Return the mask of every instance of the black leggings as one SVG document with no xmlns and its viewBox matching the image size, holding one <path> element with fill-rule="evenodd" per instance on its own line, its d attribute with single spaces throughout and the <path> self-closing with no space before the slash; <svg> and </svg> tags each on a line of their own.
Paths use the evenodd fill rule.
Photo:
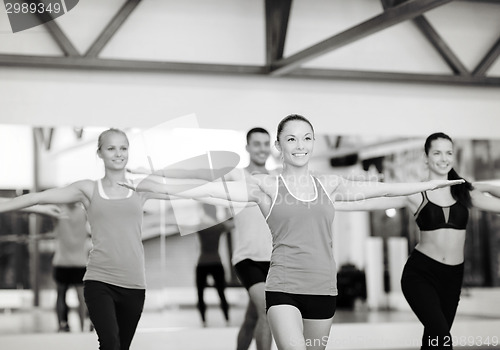
<svg viewBox="0 0 500 350">
<path fill-rule="evenodd" d="M 70 286 L 69 284 L 65 284 L 57 283 L 57 292 L 56 309 L 60 330 L 62 326 L 68 324 L 68 318 L 69 308 L 66 302 L 66 295 L 68 290 Z"/>
<path fill-rule="evenodd" d="M 57 286 L 57 292 L 56 311 L 60 328 L 63 325 L 68 323 L 68 318 L 69 308 L 66 302 L 66 296 L 68 289 L 72 286 L 83 286 L 83 278 L 86 271 L 86 267 L 72 267 L 54 266 L 53 271 L 53 276 Z"/>
<path fill-rule="evenodd" d="M 224 275 L 224 269 L 222 264 L 211 264 L 207 265 L 198 265 L 196 268 L 196 282 L 198 294 L 198 308 L 200 312 L 201 317 L 204 323 L 206 320 L 205 315 L 206 309 L 206 305 L 204 301 L 204 289 L 207 284 L 207 279 L 208 275 L 212 275 L 219 296 L 221 301 L 221 308 L 224 314 L 226 321 L 230 320 L 229 319 L 229 313 L 228 315 L 229 306 L 227 302 L 225 297 L 224 290 L 226 285 Z"/>
<path fill-rule="evenodd" d="M 90 317 L 98 336 L 100 350 L 128 350 L 129 348 L 142 312 L 145 299 L 145 289 L 129 289 L 97 281 L 84 281 L 84 294 Z"/>
<path fill-rule="evenodd" d="M 421 349 L 452 349 L 452 340 L 450 332 L 459 302 L 463 277 L 464 267 L 463 263 L 458 265 L 446 265 L 431 258 L 415 249 L 409 258 L 404 268 L 401 283 L 403 293 L 410 306 L 424 327 Z"/>
</svg>

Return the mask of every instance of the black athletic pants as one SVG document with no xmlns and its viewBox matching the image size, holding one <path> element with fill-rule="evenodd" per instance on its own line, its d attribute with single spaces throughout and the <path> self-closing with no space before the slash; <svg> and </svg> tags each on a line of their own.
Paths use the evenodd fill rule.
<svg viewBox="0 0 500 350">
<path fill-rule="evenodd" d="M 459 302 L 464 270 L 463 263 L 459 265 L 449 265 L 443 264 L 427 256 L 415 249 L 409 258 L 404 268 L 401 281 L 403 293 L 410 306 L 424 327 L 421 349 L 452 349 L 453 340 L 450 332 Z"/>
<path fill-rule="evenodd" d="M 98 336 L 100 350 L 128 350 L 132 341 L 138 323 L 143 309 L 145 298 L 145 289 L 129 289 L 97 281 L 84 281 L 84 294 L 87 307 L 89 311 L 89 315 Z"/>
<path fill-rule="evenodd" d="M 198 303 L 197 305 L 201 316 L 204 323 L 206 320 L 205 314 L 206 310 L 206 305 L 204 301 L 204 290 L 207 285 L 207 280 L 208 274 L 212 276 L 214 281 L 215 287 L 217 291 L 220 298 L 221 304 L 221 308 L 224 314 L 226 321 L 230 320 L 229 319 L 229 306 L 226 300 L 224 292 L 226 285 L 224 274 L 224 269 L 222 264 L 214 263 L 216 264 L 201 265 L 197 265 L 196 270 L 196 282 L 198 294 Z"/>
</svg>

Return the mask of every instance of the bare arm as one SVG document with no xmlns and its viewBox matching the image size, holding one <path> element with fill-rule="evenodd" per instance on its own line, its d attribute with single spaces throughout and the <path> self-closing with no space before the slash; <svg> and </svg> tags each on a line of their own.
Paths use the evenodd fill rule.
<svg viewBox="0 0 500 350">
<path fill-rule="evenodd" d="M 338 179 L 338 185 L 332 194 L 335 199 L 339 201 L 352 201 L 380 197 L 390 197 L 405 196 L 425 191 L 459 184 L 464 182 L 464 180 L 433 180 L 424 182 L 406 183 L 384 183 L 368 181 L 351 181 L 343 179 Z"/>
<path fill-rule="evenodd" d="M 54 217 L 58 217 L 60 216 L 62 212 L 60 208 L 56 205 L 48 204 L 44 205 L 36 205 L 28 207 L 21 209 L 22 211 L 46 215 Z M 7 198 L 4 197 L 0 198 L 0 203 L 2 202 L 6 202 L 12 199 L 13 198 Z"/>
<path fill-rule="evenodd" d="M 42 214 L 56 218 L 62 217 L 60 216 L 63 215 L 63 211 L 56 205 L 49 204 L 46 204 L 42 205 L 37 205 L 23 209 L 21 210 L 25 211 L 38 214 Z"/>
<path fill-rule="evenodd" d="M 239 209 L 253 206 L 257 206 L 257 203 L 252 201 L 249 202 L 231 201 L 224 199 L 209 197 L 202 197 L 195 200 L 204 203 L 222 207 L 227 208 L 237 208 Z"/>
<path fill-rule="evenodd" d="M 13 198 L 6 201 L 0 202 L 0 212 L 24 209 L 25 208 L 40 204 L 67 204 L 77 202 L 83 202 L 85 205 L 88 201 L 84 187 L 89 185 L 84 181 L 80 181 L 62 188 L 55 188 L 40 192 L 30 193 Z"/>
<path fill-rule="evenodd" d="M 492 196 L 499 197 L 500 199 L 500 186 L 486 183 L 473 183 L 473 188 L 481 192 L 485 192 L 491 194 Z"/>
<path fill-rule="evenodd" d="M 186 184 L 184 180 L 177 182 L 171 179 L 159 178 L 150 177 L 140 182 L 136 188 L 127 183 L 120 183 L 123 187 L 131 188 L 139 192 L 148 192 L 193 199 L 212 198 L 223 200 L 246 203 L 250 201 L 256 201 L 251 195 L 247 182 L 243 181 L 218 181 L 199 184 L 193 188 L 194 184 L 190 183 Z"/>
<path fill-rule="evenodd" d="M 217 175 L 224 174 L 224 178 L 227 180 L 231 180 L 242 179 L 243 175 L 241 169 L 231 168 L 226 168 L 218 169 L 214 173 L 214 169 L 208 169 L 204 168 L 189 170 L 191 169 L 174 169 L 166 168 L 155 172 L 154 175 L 158 175 L 166 178 L 175 179 L 196 179 L 208 181 L 213 181 L 217 179 Z"/>
<path fill-rule="evenodd" d="M 487 195 L 475 188 L 471 193 L 471 198 L 473 206 L 481 210 L 497 213 L 500 213 L 500 198 L 495 197 Z"/>
<path fill-rule="evenodd" d="M 184 185 L 188 189 L 207 183 L 207 180 L 193 179 L 167 179 L 161 175 L 162 169 L 152 174 L 142 174 L 147 176 L 130 180 L 134 184 L 130 185 L 125 185 L 125 183 L 119 183 L 123 186 L 128 188 L 135 189 L 139 183 L 158 182 L 172 184 Z M 167 200 L 174 199 L 169 194 L 157 192 L 145 191 L 140 191 L 144 202 L 150 199 Z M 138 172 L 133 172 L 129 171 L 134 174 L 139 174 Z"/>
<path fill-rule="evenodd" d="M 406 207 L 407 203 L 407 197 L 384 197 L 372 198 L 364 200 L 356 201 L 335 201 L 335 209 L 339 211 L 360 211 L 383 210 L 393 208 L 401 208 Z"/>
</svg>

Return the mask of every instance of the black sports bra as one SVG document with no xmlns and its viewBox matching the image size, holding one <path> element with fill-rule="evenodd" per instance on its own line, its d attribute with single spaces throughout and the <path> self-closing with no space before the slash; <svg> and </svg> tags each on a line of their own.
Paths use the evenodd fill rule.
<svg viewBox="0 0 500 350">
<path fill-rule="evenodd" d="M 430 231 L 442 228 L 449 228 L 461 230 L 466 229 L 469 213 L 468 208 L 463 204 L 457 201 L 453 205 L 446 207 L 439 206 L 428 199 L 426 192 L 422 192 L 423 199 L 421 204 L 415 214 L 417 224 L 421 231 Z"/>
</svg>

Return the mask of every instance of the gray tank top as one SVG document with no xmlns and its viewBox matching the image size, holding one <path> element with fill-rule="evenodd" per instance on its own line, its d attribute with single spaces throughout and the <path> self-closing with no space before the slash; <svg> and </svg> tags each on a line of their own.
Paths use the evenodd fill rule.
<svg viewBox="0 0 500 350">
<path fill-rule="evenodd" d="M 144 251 L 142 243 L 141 229 L 143 214 L 142 201 L 139 195 L 132 191 L 126 198 L 118 199 L 107 199 L 102 197 L 103 193 L 100 181 L 97 180 L 88 211 L 88 219 L 90 223 L 93 247 L 90 253 L 86 273 L 83 280 L 95 280 L 126 288 L 139 289 L 145 289 L 146 285 L 145 278 L 145 270 Z"/>
<path fill-rule="evenodd" d="M 60 218 L 54 230 L 56 237 L 55 253 L 52 262 L 53 266 L 66 267 L 86 267 L 90 245 L 88 241 L 89 235 L 87 231 L 87 214 L 83 206 L 78 203 L 73 205 L 60 205 L 67 216 Z"/>
<path fill-rule="evenodd" d="M 337 295 L 336 266 L 333 255 L 332 242 L 332 225 L 335 211 L 333 203 L 319 180 L 311 176 L 314 182 L 316 196 L 310 200 L 300 200 L 290 193 L 283 178 L 280 174 L 277 180 L 277 192 L 272 204 L 270 212 L 266 218 L 273 237 L 273 248 L 270 268 L 266 282 L 266 290 L 298 294 L 327 295 Z"/>
</svg>

